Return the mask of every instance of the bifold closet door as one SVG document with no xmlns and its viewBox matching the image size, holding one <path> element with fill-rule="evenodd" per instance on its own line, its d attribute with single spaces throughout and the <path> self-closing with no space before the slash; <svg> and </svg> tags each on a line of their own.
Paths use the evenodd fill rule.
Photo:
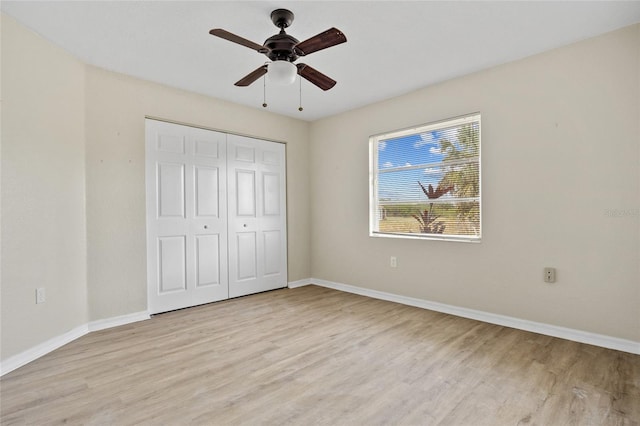
<svg viewBox="0 0 640 426">
<path fill-rule="evenodd" d="M 286 210 L 286 183 L 285 148 L 283 144 L 229 134 L 227 138 L 228 201 L 229 297 L 235 297 L 280 288 L 287 287 L 287 259 Z"/>
<path fill-rule="evenodd" d="M 148 311 L 153 314 L 287 286 L 286 181 L 285 148 L 283 144 L 148 119 L 146 123 L 147 257 L 148 291 Z"/>
<path fill-rule="evenodd" d="M 227 218 L 226 189 L 227 185 L 226 152 L 226 134 L 207 130 L 153 120 L 146 120 L 146 134 L 147 238 L 148 308 L 151 314 L 222 300 L 228 298 Z"/>
</svg>

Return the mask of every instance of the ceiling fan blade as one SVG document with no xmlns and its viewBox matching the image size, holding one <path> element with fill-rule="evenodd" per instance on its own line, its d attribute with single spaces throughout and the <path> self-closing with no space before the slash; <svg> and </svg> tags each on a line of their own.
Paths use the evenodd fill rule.
<svg viewBox="0 0 640 426">
<path fill-rule="evenodd" d="M 268 49 L 263 46 L 241 37 L 222 29 L 212 29 L 209 33 L 213 35 L 224 39 L 244 46 L 257 51 L 260 53 L 267 53 Z"/>
<path fill-rule="evenodd" d="M 307 55 L 314 52 L 343 43 L 347 41 L 346 36 L 339 30 L 335 28 L 331 28 L 302 42 L 297 44 L 295 47 L 297 53 L 301 56 Z"/>
<path fill-rule="evenodd" d="M 250 73 L 235 83 L 235 86 L 245 87 L 248 86 L 261 77 L 267 73 L 267 65 L 263 65 Z"/>
<path fill-rule="evenodd" d="M 307 80 L 321 89 L 325 91 L 330 89 L 336 85 L 336 81 L 332 79 L 311 67 L 305 64 L 301 63 L 296 65 L 298 69 L 298 74 Z"/>
</svg>

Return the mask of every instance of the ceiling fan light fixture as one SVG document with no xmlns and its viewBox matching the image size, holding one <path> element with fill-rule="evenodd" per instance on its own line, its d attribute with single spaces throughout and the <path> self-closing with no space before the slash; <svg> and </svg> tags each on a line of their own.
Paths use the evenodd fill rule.
<svg viewBox="0 0 640 426">
<path fill-rule="evenodd" d="M 234 85 L 240 87 L 245 87 L 250 85 L 266 74 L 269 81 L 275 85 L 290 85 L 294 83 L 297 75 L 325 91 L 335 87 L 336 81 L 332 79 L 304 63 L 294 63 L 298 58 L 346 42 L 346 36 L 338 29 L 333 27 L 301 42 L 284 31 L 293 23 L 294 15 L 291 11 L 284 9 L 275 9 L 271 15 L 272 22 L 280 29 L 279 33 L 270 37 L 261 45 L 220 28 L 214 28 L 208 32 L 212 35 L 243 46 L 265 55 L 271 61 L 264 64 L 237 81 Z"/>
<path fill-rule="evenodd" d="M 279 85 L 290 85 L 294 83 L 296 78 L 298 69 L 297 69 L 296 65 L 291 62 L 284 60 L 279 60 L 271 62 L 268 66 L 268 71 L 267 75 L 270 82 Z"/>
</svg>

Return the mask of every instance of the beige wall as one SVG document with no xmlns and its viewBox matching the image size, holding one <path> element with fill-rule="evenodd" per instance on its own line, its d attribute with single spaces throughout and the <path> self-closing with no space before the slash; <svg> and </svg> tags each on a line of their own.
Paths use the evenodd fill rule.
<svg viewBox="0 0 640 426">
<path fill-rule="evenodd" d="M 2 14 L 2 181 L 1 196 L 2 200 L 1 329 L 1 359 L 6 358 L 87 323 L 84 137 L 84 65 Z M 46 303 L 35 305 L 36 287 L 46 287 Z"/>
<path fill-rule="evenodd" d="M 430 87 L 409 94 L 311 124 L 311 250 L 312 277 L 423 299 L 632 340 L 640 341 L 640 171 L 640 63 L 639 59 L 640 25 L 636 25 L 570 46 Z M 368 237 L 368 136 L 478 111 L 482 113 L 482 142 L 483 240 L 480 244 L 376 238 Z M 556 266 L 558 282 L 550 285 L 542 281 L 543 266 Z M 630 210 L 625 217 L 607 217 L 607 210 Z M 398 256 L 398 269 L 389 268 L 389 256 Z"/>
<path fill-rule="evenodd" d="M 301 121 L 190 93 L 87 66 L 86 82 L 87 187 L 88 271 L 90 320 L 97 320 L 146 310 L 145 186 L 144 177 L 144 123 L 145 115 L 236 133 L 279 141 L 287 143 L 288 262 L 289 282 L 310 277 L 309 243 L 308 154 L 308 123 Z"/>
<path fill-rule="evenodd" d="M 288 261 L 290 282 L 310 277 L 309 242 L 308 123 L 162 86 L 84 65 L 2 14 L 2 33 L 2 312 L 1 359 L 4 360 L 89 322 L 146 310 L 144 142 L 144 118 L 150 116 L 287 143 Z M 46 287 L 46 304 L 35 305 L 35 287 Z"/>
<path fill-rule="evenodd" d="M 2 269 L 1 360 L 5 359 L 88 322 L 146 310 L 144 155 L 144 115 L 280 141 L 287 142 L 289 267 L 289 281 L 313 277 L 633 340 L 640 341 L 640 218 L 636 215 L 607 217 L 606 210 L 638 211 L 640 201 L 640 25 L 452 81 L 314 123 L 308 123 L 158 85 L 84 65 L 2 15 Z M 368 238 L 368 135 L 480 110 L 483 117 L 483 242 L 479 244 Z M 558 283 L 549 286 L 541 281 L 542 266 L 558 267 Z M 35 306 L 35 287 L 47 288 L 47 303 Z M 387 267 L 390 255 L 398 256 L 398 269 Z"/>
</svg>

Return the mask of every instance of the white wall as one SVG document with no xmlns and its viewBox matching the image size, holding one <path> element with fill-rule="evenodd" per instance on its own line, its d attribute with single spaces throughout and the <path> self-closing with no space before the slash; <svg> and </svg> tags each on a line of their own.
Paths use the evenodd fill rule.
<svg viewBox="0 0 640 426">
<path fill-rule="evenodd" d="M 71 330 L 87 322 L 84 141 L 84 65 L 2 14 L 2 181 L 1 196 L 2 200 L 1 329 L 2 346 L 0 356 L 4 359 Z M 46 303 L 35 305 L 35 290 L 38 286 L 46 288 Z"/>
<path fill-rule="evenodd" d="M 639 116 L 640 112 L 640 25 L 636 25 L 576 44 L 426 88 L 410 94 L 312 123 L 311 130 L 311 239 L 312 276 L 315 278 L 621 338 L 640 341 L 640 144 Z M 376 238 L 368 237 L 368 136 L 478 111 L 482 113 L 482 142 L 483 240 L 481 244 Z M 557 267 L 557 283 L 549 285 L 542 281 L 543 266 Z M 607 210 L 628 211 L 626 217 L 607 216 Z M 398 269 L 389 268 L 389 256 L 398 256 Z"/>
</svg>

